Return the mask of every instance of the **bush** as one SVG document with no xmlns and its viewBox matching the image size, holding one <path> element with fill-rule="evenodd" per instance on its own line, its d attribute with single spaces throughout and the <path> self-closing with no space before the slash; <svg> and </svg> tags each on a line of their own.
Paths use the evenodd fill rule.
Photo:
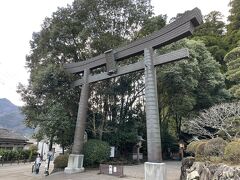
<svg viewBox="0 0 240 180">
<path fill-rule="evenodd" d="M 29 147 L 29 151 L 30 151 L 28 159 L 31 161 L 35 160 L 37 156 L 38 152 L 37 151 L 38 149 L 36 145 L 32 145 Z"/>
<path fill-rule="evenodd" d="M 207 142 L 205 146 L 204 151 L 205 156 L 212 156 L 223 157 L 225 147 L 227 144 L 227 142 L 221 138 L 219 137 L 217 138 L 211 139 Z"/>
<path fill-rule="evenodd" d="M 29 150 L 0 150 L 0 156 L 2 156 L 2 159 L 0 160 L 7 161 L 22 160 L 26 160 L 29 156 L 30 152 Z"/>
<path fill-rule="evenodd" d="M 22 156 L 24 160 L 25 160 L 29 159 L 30 151 L 31 150 L 23 150 L 22 152 Z"/>
<path fill-rule="evenodd" d="M 204 156 L 205 144 L 206 146 L 207 142 L 206 140 L 202 140 L 198 142 L 196 146 L 196 151 L 195 152 L 196 156 Z"/>
<path fill-rule="evenodd" d="M 188 153 L 195 154 L 195 155 L 200 154 L 200 149 L 204 149 L 204 145 L 206 144 L 206 140 L 199 140 L 197 141 L 193 141 L 189 144 L 187 146 L 187 150 L 186 150 Z"/>
<path fill-rule="evenodd" d="M 240 139 L 238 140 L 236 140 L 229 143 L 228 144 L 225 148 L 224 155 L 224 159 L 230 162 L 235 163 L 240 163 Z"/>
<path fill-rule="evenodd" d="M 60 155 L 55 158 L 54 163 L 54 169 L 56 168 L 65 169 L 63 168 L 67 167 L 68 163 L 68 159 L 69 155 L 67 154 L 63 154 L 65 155 Z"/>
<path fill-rule="evenodd" d="M 104 161 L 105 161 L 109 158 L 110 154 L 110 147 L 108 143 L 98 140 L 90 140 L 85 143 L 83 148 L 84 160 L 84 165 L 86 166 L 90 166 L 97 165 Z"/>
</svg>

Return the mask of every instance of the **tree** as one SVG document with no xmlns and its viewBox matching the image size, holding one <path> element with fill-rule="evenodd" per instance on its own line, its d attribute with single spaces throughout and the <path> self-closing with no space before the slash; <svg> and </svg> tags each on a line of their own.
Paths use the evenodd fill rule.
<svg viewBox="0 0 240 180">
<path fill-rule="evenodd" d="M 21 108 L 26 117 L 25 122 L 28 127 L 34 128 L 38 127 L 38 132 L 35 136 L 43 137 L 46 136 L 52 141 L 58 142 L 63 148 L 70 145 L 72 142 L 73 130 L 75 126 L 75 118 L 76 112 L 75 103 L 77 103 L 75 96 L 76 94 L 73 89 L 70 88 L 70 82 L 72 79 L 66 74 L 62 68 L 55 65 L 50 65 L 36 72 L 41 75 L 35 75 L 33 83 L 27 87 L 20 84 L 18 88 L 18 91 L 21 95 L 26 105 Z"/>
<path fill-rule="evenodd" d="M 228 53 L 226 55 L 224 59 L 226 61 L 227 65 L 227 69 L 226 76 L 227 74 L 227 79 L 232 83 L 230 89 L 229 89 L 232 95 L 237 98 L 240 98 L 240 47 L 236 47 L 238 48 L 235 48 Z"/>
<path fill-rule="evenodd" d="M 100 0 L 102 1 L 91 0 L 85 1 L 75 0 L 72 5 L 65 8 L 59 8 L 50 18 L 46 18 L 43 23 L 42 28 L 40 32 L 33 33 L 33 38 L 30 43 L 31 51 L 26 58 L 26 65 L 31 74 L 28 86 L 19 85 L 18 92 L 20 93 L 25 104 L 23 111 L 26 116 L 26 124 L 30 127 L 34 128 L 39 127 L 42 133 L 54 141 L 59 142 L 65 146 L 70 145 L 72 142 L 79 97 L 79 90 L 71 88 L 70 83 L 77 77 L 72 77 L 66 74 L 62 68 L 62 64 L 68 62 L 75 62 L 85 60 L 90 57 L 100 54 L 107 50 L 111 49 L 118 46 L 124 42 L 130 41 L 137 31 L 142 27 L 144 23 L 152 14 L 152 9 L 148 0 L 120 0 L 112 1 Z M 103 97 L 103 107 L 107 108 L 108 99 Z M 101 93 L 97 92 L 102 98 L 109 89 L 104 88 L 105 91 Z M 103 87 L 107 87 L 105 83 Z M 106 114 L 103 118 L 107 117 Z"/>
<path fill-rule="evenodd" d="M 140 37 L 143 37 L 152 33 L 155 31 L 159 30 L 165 26 L 166 25 L 167 15 L 159 15 L 148 19 L 144 22 L 143 26 L 137 34 L 135 38 L 133 39 L 136 39 Z"/>
<path fill-rule="evenodd" d="M 228 97 L 228 95 L 225 90 L 224 76 L 220 70 L 220 65 L 211 55 L 206 48 L 203 43 L 198 41 L 190 40 L 186 39 L 175 43 L 161 50 L 161 52 L 166 52 L 184 47 L 189 48 L 190 55 L 189 59 L 180 61 L 173 64 L 165 65 L 157 69 L 158 85 L 159 108 L 161 125 L 162 129 L 169 132 L 171 129 L 169 126 L 170 124 L 175 126 L 174 132 L 178 138 L 181 132 L 181 127 L 182 121 L 190 115 L 195 113 L 202 109 L 207 108 L 215 104 L 224 100 Z"/>
<path fill-rule="evenodd" d="M 236 48 L 238 44 L 239 46 L 240 32 L 240 0 L 231 0 L 229 4 L 230 8 L 230 15 L 228 17 L 229 25 L 228 23 L 227 30 L 227 39 L 230 45 L 230 49 Z"/>
<path fill-rule="evenodd" d="M 185 131 L 186 131 L 193 134 L 198 135 L 201 137 L 208 137 L 213 138 L 217 135 L 223 133 L 230 139 L 234 138 L 232 137 L 237 137 L 240 132 L 240 102 L 235 102 L 233 103 L 226 103 L 220 104 L 213 106 L 210 108 L 201 112 L 196 118 L 190 119 L 186 122 L 185 127 Z"/>
<path fill-rule="evenodd" d="M 142 135 L 145 139 L 146 135 L 145 121 L 144 102 L 144 86 L 143 73 L 136 72 L 101 82 L 95 83 L 91 87 L 90 107 L 87 130 L 90 136 L 97 137 L 104 140 L 109 142 L 114 145 L 119 147 L 122 152 L 126 151 L 123 147 L 132 148 L 133 144 L 137 142 L 137 135 Z M 148 19 L 144 22 L 142 27 L 139 32 L 135 33 L 134 39 L 145 36 L 155 31 L 161 29 L 165 25 L 166 21 L 166 16 L 159 16 Z M 137 61 L 143 57 L 139 56 L 140 57 L 129 58 L 119 64 L 124 65 Z"/>
<path fill-rule="evenodd" d="M 209 51 L 217 61 L 221 64 L 223 69 L 225 68 L 225 63 L 223 60 L 226 53 L 228 49 L 228 44 L 226 40 L 225 39 L 225 30 L 226 26 L 224 22 L 223 21 L 223 15 L 218 11 L 213 11 L 208 14 L 204 16 L 204 23 L 199 26 L 194 33 L 193 39 L 198 40 L 202 40 L 208 49 Z"/>
</svg>

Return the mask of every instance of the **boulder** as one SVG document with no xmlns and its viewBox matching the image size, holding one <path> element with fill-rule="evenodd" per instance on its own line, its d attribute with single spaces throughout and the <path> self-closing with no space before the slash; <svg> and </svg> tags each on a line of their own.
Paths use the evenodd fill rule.
<svg viewBox="0 0 240 180">
<path fill-rule="evenodd" d="M 198 171 L 197 170 L 193 170 L 193 171 L 188 173 L 187 176 L 186 180 L 199 180 L 199 176 L 200 178 Z"/>
<path fill-rule="evenodd" d="M 186 180 L 187 178 L 187 174 L 186 170 L 189 169 L 190 169 L 190 168 L 193 164 L 195 160 L 195 158 L 193 157 L 185 157 L 187 158 L 183 158 L 182 163 L 181 169 L 181 173 L 180 180 Z"/>
<path fill-rule="evenodd" d="M 210 180 L 211 178 L 211 173 L 209 169 L 205 166 L 204 167 L 202 170 L 202 172 L 200 176 L 199 180 Z"/>
</svg>

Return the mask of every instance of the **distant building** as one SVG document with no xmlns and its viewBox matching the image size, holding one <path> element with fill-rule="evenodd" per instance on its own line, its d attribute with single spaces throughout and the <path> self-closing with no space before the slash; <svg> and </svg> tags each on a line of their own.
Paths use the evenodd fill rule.
<svg viewBox="0 0 240 180">
<path fill-rule="evenodd" d="M 28 143 L 28 139 L 18 134 L 13 132 L 10 130 L 2 128 L 0 128 L 0 149 L 12 150 L 23 149 Z"/>
</svg>

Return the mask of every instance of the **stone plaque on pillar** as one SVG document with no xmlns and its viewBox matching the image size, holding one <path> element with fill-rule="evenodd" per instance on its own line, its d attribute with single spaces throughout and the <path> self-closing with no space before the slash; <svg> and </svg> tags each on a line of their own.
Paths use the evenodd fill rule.
<svg viewBox="0 0 240 180">
<path fill-rule="evenodd" d="M 117 72 L 116 63 L 113 51 L 112 49 L 105 52 L 106 63 L 107 73 L 109 75 L 111 75 Z"/>
</svg>

